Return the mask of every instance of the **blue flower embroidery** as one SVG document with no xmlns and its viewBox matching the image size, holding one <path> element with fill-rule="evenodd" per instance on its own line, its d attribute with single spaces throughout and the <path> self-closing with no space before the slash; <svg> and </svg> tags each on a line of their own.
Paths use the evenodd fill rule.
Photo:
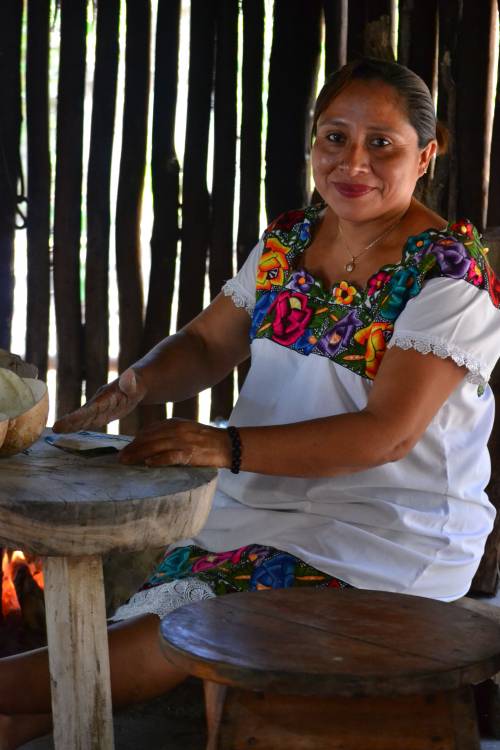
<svg viewBox="0 0 500 750">
<path fill-rule="evenodd" d="M 284 588 L 292 586 L 294 582 L 294 571 L 297 563 L 297 559 L 286 553 L 280 553 L 267 560 L 253 570 L 250 582 L 250 590 L 256 590 L 258 585 L 270 588 Z"/>
<path fill-rule="evenodd" d="M 395 272 L 388 286 L 387 294 L 382 301 L 379 310 L 379 314 L 382 320 L 394 321 L 399 315 L 406 305 L 409 299 L 417 295 L 421 288 L 418 269 L 413 266 L 401 268 Z"/>
<path fill-rule="evenodd" d="M 279 293 L 279 291 L 270 291 L 268 292 L 264 292 L 258 299 L 255 306 L 252 318 L 252 323 L 250 333 L 250 337 L 251 339 L 255 338 L 260 327 L 266 315 L 269 308 Z"/>
<path fill-rule="evenodd" d="M 190 546 L 176 548 L 176 549 L 166 555 L 159 565 L 156 572 L 160 577 L 167 576 L 173 579 L 176 578 L 182 578 L 190 572 L 191 568 L 189 561 L 190 551 Z"/>
</svg>

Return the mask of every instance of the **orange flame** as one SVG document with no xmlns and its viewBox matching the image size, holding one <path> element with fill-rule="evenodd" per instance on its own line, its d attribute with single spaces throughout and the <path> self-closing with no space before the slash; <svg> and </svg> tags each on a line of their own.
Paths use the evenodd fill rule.
<svg viewBox="0 0 500 750">
<path fill-rule="evenodd" d="M 20 612 L 20 606 L 14 584 L 14 578 L 16 570 L 20 565 L 27 565 L 33 578 L 41 589 L 43 586 L 43 575 L 40 567 L 33 562 L 28 562 L 24 554 L 21 550 L 16 550 L 12 552 L 4 551 L 2 558 L 2 612 L 5 617 L 12 613 L 16 613 Z"/>
</svg>

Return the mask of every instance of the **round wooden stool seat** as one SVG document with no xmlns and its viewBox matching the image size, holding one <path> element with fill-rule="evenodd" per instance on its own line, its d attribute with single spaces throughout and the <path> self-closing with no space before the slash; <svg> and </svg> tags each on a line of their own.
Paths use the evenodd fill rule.
<svg viewBox="0 0 500 750">
<path fill-rule="evenodd" d="M 213 684 L 229 686 L 239 694 L 240 716 L 243 695 L 250 704 L 258 691 L 265 695 L 288 719 L 307 704 L 309 713 L 322 702 L 326 707 L 325 720 L 331 724 L 333 706 L 340 706 L 335 729 L 353 734 L 352 741 L 343 737 L 339 744 L 332 744 L 332 737 L 327 737 L 323 746 L 316 736 L 310 748 L 342 748 L 359 750 L 400 748 L 409 749 L 479 748 L 469 686 L 484 680 L 500 670 L 500 625 L 477 614 L 451 605 L 418 597 L 381 592 L 354 590 L 287 589 L 229 595 L 182 607 L 169 614 L 161 623 L 161 641 L 166 658 L 177 667 L 204 680 L 209 687 L 207 711 L 219 714 L 209 747 L 248 747 L 235 741 L 235 735 L 225 743 L 217 738 L 225 695 Z M 373 714 L 377 713 L 383 724 L 394 720 L 399 711 L 398 727 L 405 743 L 398 745 L 390 732 L 380 745 L 373 743 Z M 405 722 L 424 724 L 434 712 L 434 723 L 425 730 L 423 739 L 409 742 L 408 733 L 414 732 Z M 363 723 L 371 725 L 370 739 L 354 736 Z M 454 737 L 447 740 L 445 734 L 465 730 L 463 745 Z M 271 744 L 255 743 L 255 748 L 280 748 L 275 736 Z M 287 737 L 282 747 L 294 748 L 294 740 Z M 348 712 L 353 713 L 353 722 L 345 728 Z M 387 731 L 380 725 L 377 732 Z"/>
</svg>

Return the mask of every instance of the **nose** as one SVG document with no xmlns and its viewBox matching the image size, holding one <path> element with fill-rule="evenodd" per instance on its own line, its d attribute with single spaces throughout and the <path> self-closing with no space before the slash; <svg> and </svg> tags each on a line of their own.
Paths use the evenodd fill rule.
<svg viewBox="0 0 500 750">
<path fill-rule="evenodd" d="M 367 171 L 369 166 L 369 161 L 367 152 L 363 144 L 357 143 L 349 143 L 344 150 L 343 158 L 339 165 L 339 169 L 344 173 L 353 176 Z"/>
</svg>

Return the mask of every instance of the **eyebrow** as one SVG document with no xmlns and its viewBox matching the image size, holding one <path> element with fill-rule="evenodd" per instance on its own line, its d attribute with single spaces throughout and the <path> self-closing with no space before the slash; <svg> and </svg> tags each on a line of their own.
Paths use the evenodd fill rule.
<svg viewBox="0 0 500 750">
<path fill-rule="evenodd" d="M 389 132 L 392 133 L 397 133 L 401 132 L 387 124 L 383 123 L 378 123 L 376 124 L 369 124 L 366 126 L 368 130 Z M 318 121 L 317 127 L 320 127 L 324 125 L 337 126 L 346 126 L 348 125 L 347 121 L 341 119 L 333 118 L 327 118 L 327 119 Z"/>
</svg>

